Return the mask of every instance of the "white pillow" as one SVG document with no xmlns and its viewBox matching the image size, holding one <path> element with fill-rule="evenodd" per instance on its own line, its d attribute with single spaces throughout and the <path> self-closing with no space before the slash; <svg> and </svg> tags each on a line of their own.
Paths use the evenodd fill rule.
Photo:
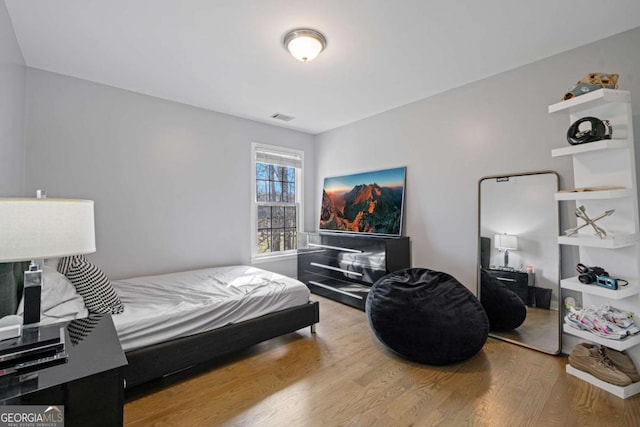
<svg viewBox="0 0 640 427">
<path fill-rule="evenodd" d="M 63 275 L 59 273 L 52 267 L 45 264 L 42 269 L 43 273 L 43 279 L 41 295 L 41 324 L 53 323 L 65 320 L 70 320 L 87 317 L 88 313 L 83 300 L 69 280 Z M 24 298 L 23 296 L 18 307 L 17 314 L 22 315 L 24 311 Z"/>
<path fill-rule="evenodd" d="M 50 258 L 44 260 L 44 265 L 50 266 L 51 267 L 57 271 L 58 264 L 59 262 L 59 258 Z"/>
</svg>

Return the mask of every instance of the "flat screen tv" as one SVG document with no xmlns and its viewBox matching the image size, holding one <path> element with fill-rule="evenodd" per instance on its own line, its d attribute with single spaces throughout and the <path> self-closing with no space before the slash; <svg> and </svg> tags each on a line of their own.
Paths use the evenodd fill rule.
<svg viewBox="0 0 640 427">
<path fill-rule="evenodd" d="M 319 231 L 375 234 L 397 236 L 401 235 L 403 213 L 406 167 L 397 168 L 325 178 L 323 188 Z"/>
</svg>

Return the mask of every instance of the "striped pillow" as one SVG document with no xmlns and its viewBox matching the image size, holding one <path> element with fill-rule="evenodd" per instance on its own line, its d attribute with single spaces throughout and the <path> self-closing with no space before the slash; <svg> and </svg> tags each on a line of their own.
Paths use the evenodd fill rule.
<svg viewBox="0 0 640 427">
<path fill-rule="evenodd" d="M 77 260 L 85 260 L 85 259 L 84 255 L 72 255 L 74 256 L 69 256 L 61 258 L 58 260 L 57 269 L 58 272 L 66 276 L 72 263 Z"/>
<path fill-rule="evenodd" d="M 86 260 L 83 256 L 74 257 L 68 269 L 66 275 L 83 299 L 86 307 L 90 312 L 99 313 L 106 313 L 117 314 L 123 312 L 124 307 L 105 273 L 96 266 Z"/>
</svg>

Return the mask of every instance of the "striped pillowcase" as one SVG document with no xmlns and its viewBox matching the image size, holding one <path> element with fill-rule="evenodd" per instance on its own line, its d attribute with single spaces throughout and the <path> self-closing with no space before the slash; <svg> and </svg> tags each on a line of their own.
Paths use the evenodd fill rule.
<svg viewBox="0 0 640 427">
<path fill-rule="evenodd" d="M 65 275 L 74 286 L 83 299 L 86 307 L 90 312 L 97 313 L 106 313 L 117 314 L 124 311 L 124 307 L 118 296 L 105 273 L 98 267 L 86 260 L 83 255 L 63 258 L 59 262 L 58 270 L 66 271 Z"/>
<path fill-rule="evenodd" d="M 85 256 L 83 255 L 72 255 L 74 256 L 63 257 L 58 260 L 57 271 L 62 274 L 66 276 L 70 268 L 72 263 L 77 260 L 85 260 Z"/>
</svg>

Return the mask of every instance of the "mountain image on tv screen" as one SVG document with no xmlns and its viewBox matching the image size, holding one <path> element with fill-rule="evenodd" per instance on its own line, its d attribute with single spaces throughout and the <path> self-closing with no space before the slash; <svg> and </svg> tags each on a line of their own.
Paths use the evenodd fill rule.
<svg viewBox="0 0 640 427">
<path fill-rule="evenodd" d="M 401 235 L 405 178 L 406 167 L 397 168 L 342 176 L 325 178 L 323 189 L 320 222 L 320 230 L 391 235 Z"/>
</svg>

